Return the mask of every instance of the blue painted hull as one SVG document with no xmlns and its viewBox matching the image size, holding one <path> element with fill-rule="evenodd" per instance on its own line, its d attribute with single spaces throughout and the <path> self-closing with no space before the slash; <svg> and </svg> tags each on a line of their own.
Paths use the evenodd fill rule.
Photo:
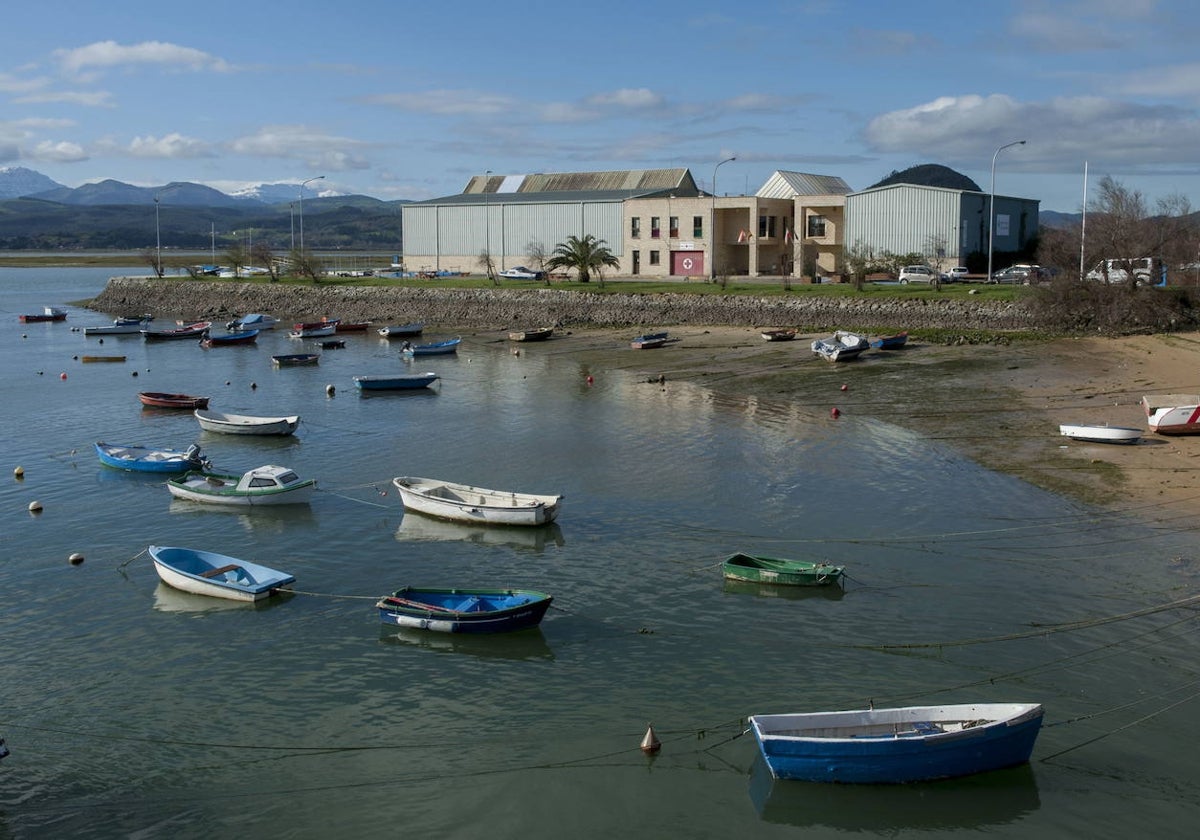
<svg viewBox="0 0 1200 840">
<path fill-rule="evenodd" d="M 460 344 L 461 339 L 455 339 L 442 342 L 412 346 L 406 350 L 414 356 L 441 355 L 453 354 L 457 352 L 458 345 Z"/>
<path fill-rule="evenodd" d="M 511 632 L 538 626 L 550 605 L 553 596 L 529 590 L 436 589 L 406 587 L 380 600 L 377 605 L 382 623 L 446 633 L 490 633 Z"/>
<path fill-rule="evenodd" d="M 751 723 L 762 754 L 774 778 L 822 782 L 890 784 L 959 777 L 1028 763 L 1044 717 L 1040 706 L 1029 704 L 1001 704 L 1022 710 L 1010 719 L 976 722 L 960 730 L 946 731 L 922 729 L 922 722 L 899 725 L 919 727 L 891 734 L 838 737 L 811 737 L 790 735 L 786 719 L 810 719 L 851 714 L 885 717 L 898 710 L 879 710 L 875 712 L 751 716 Z M 969 709 L 982 716 L 990 706 L 985 704 L 973 707 L 942 707 Z"/>
<path fill-rule="evenodd" d="M 435 374 L 424 374 L 420 375 L 403 375 L 389 376 L 385 375 L 367 376 L 357 376 L 353 378 L 356 386 L 361 390 L 409 390 L 426 388 L 433 384 L 439 377 Z"/>
<path fill-rule="evenodd" d="M 170 450 L 159 450 L 134 446 L 120 446 L 97 442 L 94 447 L 101 463 L 107 466 L 128 471 L 155 473 L 176 473 L 200 469 L 204 463 L 198 454 L 191 456 L 187 453 Z"/>
</svg>

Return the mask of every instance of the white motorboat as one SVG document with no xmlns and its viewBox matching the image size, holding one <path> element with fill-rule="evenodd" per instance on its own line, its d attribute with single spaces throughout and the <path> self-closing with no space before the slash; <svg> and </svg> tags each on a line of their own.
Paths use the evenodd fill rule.
<svg viewBox="0 0 1200 840">
<path fill-rule="evenodd" d="M 1141 438 L 1143 433 L 1141 429 L 1130 427 L 1084 424 L 1060 424 L 1059 428 L 1062 435 L 1078 441 L 1119 444 L 1134 444 Z"/>
</svg>

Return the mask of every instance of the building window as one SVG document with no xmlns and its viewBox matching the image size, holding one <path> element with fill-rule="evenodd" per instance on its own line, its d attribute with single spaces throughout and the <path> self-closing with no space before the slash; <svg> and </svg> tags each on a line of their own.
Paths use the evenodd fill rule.
<svg viewBox="0 0 1200 840">
<path fill-rule="evenodd" d="M 700 239 L 704 238 L 703 221 L 703 216 L 693 216 L 693 237 Z"/>
<path fill-rule="evenodd" d="M 640 238 L 640 217 L 631 217 L 631 238 L 636 239 Z"/>
<path fill-rule="evenodd" d="M 824 237 L 826 234 L 826 220 L 824 216 L 818 215 L 811 215 L 807 217 L 807 237 Z"/>
<path fill-rule="evenodd" d="M 679 221 L 678 217 L 671 216 L 669 219 L 669 236 L 672 238 L 678 238 L 679 234 Z"/>
<path fill-rule="evenodd" d="M 759 230 L 758 234 L 759 238 L 774 238 L 776 235 L 776 227 L 777 217 L 773 216 L 759 216 Z"/>
<path fill-rule="evenodd" d="M 661 234 L 660 221 L 660 217 L 652 216 L 650 222 L 651 238 L 660 238 Z"/>
<path fill-rule="evenodd" d="M 631 255 L 632 257 L 632 267 L 631 274 L 636 275 L 640 274 L 640 250 L 633 250 Z"/>
<path fill-rule="evenodd" d="M 657 249 L 649 252 L 649 264 L 652 266 L 656 266 L 660 264 L 660 253 Z"/>
</svg>

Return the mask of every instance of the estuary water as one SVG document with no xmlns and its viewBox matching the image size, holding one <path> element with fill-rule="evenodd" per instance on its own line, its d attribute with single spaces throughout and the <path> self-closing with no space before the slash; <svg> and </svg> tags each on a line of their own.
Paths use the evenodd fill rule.
<svg viewBox="0 0 1200 840">
<path fill-rule="evenodd" d="M 194 342 L 145 343 L 139 336 L 85 338 L 81 329 L 113 318 L 75 305 L 130 269 L 0 269 L 0 534 L 0 730 L 13 754 L 0 762 L 0 837 L 385 837 L 496 838 L 957 836 L 1032 838 L 1182 836 L 1200 819 L 1198 627 L 1194 608 L 1157 609 L 1197 593 L 1196 509 L 1097 511 L 994 472 L 880 418 L 829 417 L 827 408 L 740 398 L 573 361 L 570 335 L 513 351 L 501 332 L 466 334 L 457 356 L 403 361 L 395 343 L 358 333 L 311 368 L 274 369 L 270 355 L 314 349 L 275 329 L 252 346 L 203 350 Z M 972 701 L 1040 701 L 1047 717 L 1030 766 L 955 781 L 890 788 L 771 782 L 745 729 L 748 714 Z M 93 454 L 95 441 L 180 448 L 196 441 L 223 473 L 280 463 L 320 482 L 315 501 L 299 508 L 226 512 L 171 500 L 162 479 L 105 469 Z M 383 627 L 373 607 L 375 598 L 406 585 L 529 587 L 553 594 L 554 606 L 537 632 L 462 639 Z M 474 529 L 404 514 L 389 481 L 403 474 L 566 496 L 556 525 L 531 531 Z M 150 543 L 205 548 L 293 572 L 298 593 L 260 607 L 177 593 L 160 584 L 144 551 Z M 839 589 L 792 591 L 724 583 L 717 564 L 735 550 L 844 563 L 848 578 Z M 190 414 L 142 408 L 138 390 L 207 394 L 218 411 L 302 417 L 295 437 L 257 440 L 201 432 Z M 435 370 L 442 381 L 431 392 L 360 397 L 352 375 Z M 64 304 L 67 322 L 19 324 L 18 314 Z M 651 723 L 664 745 L 657 757 L 643 756 L 638 743 Z M 81 355 L 125 355 L 125 362 L 82 363 Z M 196 313 L 154 313 L 161 323 Z"/>
</svg>

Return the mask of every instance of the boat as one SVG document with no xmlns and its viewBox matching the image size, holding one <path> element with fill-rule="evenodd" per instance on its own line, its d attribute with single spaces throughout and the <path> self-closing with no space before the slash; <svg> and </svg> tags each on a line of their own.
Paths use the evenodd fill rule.
<svg viewBox="0 0 1200 840">
<path fill-rule="evenodd" d="M 749 720 L 762 755 L 774 778 L 806 781 L 881 784 L 914 782 L 965 776 L 1027 763 L 1043 721 L 1043 706 L 1032 703 L 983 703 L 750 716 Z"/>
<path fill-rule="evenodd" d="M 843 576 L 843 567 L 822 562 L 818 563 L 740 553 L 736 553 L 727 557 L 722 564 L 723 575 L 726 579 L 755 583 L 798 586 L 824 586 L 836 584 Z"/>
<path fill-rule="evenodd" d="M 322 349 L 340 349 L 345 347 L 345 339 L 329 339 L 320 341 L 319 344 Z"/>
<path fill-rule="evenodd" d="M 404 587 L 382 598 L 376 604 L 381 620 L 387 624 L 447 633 L 492 633 L 516 631 L 539 626 L 551 603 L 553 596 L 532 590 L 510 589 L 451 589 Z"/>
<path fill-rule="evenodd" d="M 96 442 L 95 447 L 99 460 L 105 465 L 128 471 L 159 473 L 173 473 L 204 469 L 207 465 L 207 460 L 201 457 L 199 445 L 193 444 L 184 452 L 171 449 L 157 449 L 140 446 L 127 446 Z"/>
<path fill-rule="evenodd" d="M 179 393 L 149 392 L 139 392 L 138 396 L 140 401 L 146 406 L 161 408 L 193 409 L 204 409 L 208 407 L 210 398 Z"/>
<path fill-rule="evenodd" d="M 336 332 L 341 319 L 333 319 L 325 318 L 320 321 L 312 322 L 303 322 L 294 324 L 293 328 L 289 333 L 289 337 L 296 338 L 315 338 L 331 336 Z"/>
<path fill-rule="evenodd" d="M 1135 444 L 1142 436 L 1142 430 L 1138 428 L 1117 426 L 1085 424 L 1060 424 L 1059 428 L 1061 435 L 1080 441 L 1102 443 L 1125 444 Z"/>
<path fill-rule="evenodd" d="M 436 342 L 414 345 L 406 341 L 401 353 L 415 356 L 442 355 L 455 354 L 462 338 L 455 338 Z"/>
<path fill-rule="evenodd" d="M 201 346 L 207 348 L 222 346 L 230 346 L 251 344 L 256 343 L 259 329 L 248 329 L 219 335 L 210 334 L 201 339 Z"/>
<path fill-rule="evenodd" d="M 908 337 L 908 331 L 902 331 L 902 332 L 880 337 L 870 342 L 870 346 L 879 349 L 896 349 L 902 347 L 906 344 Z"/>
<path fill-rule="evenodd" d="M 190 471 L 181 477 L 168 479 L 167 486 L 173 497 L 190 501 L 231 506 L 259 506 L 309 503 L 316 488 L 316 479 L 301 479 L 291 468 L 266 464 L 240 475 Z"/>
<path fill-rule="evenodd" d="M 84 355 L 79 357 L 82 363 L 122 363 L 126 361 L 126 356 L 122 355 Z"/>
<path fill-rule="evenodd" d="M 296 429 L 299 422 L 299 416 L 265 417 L 224 413 L 198 408 L 193 412 L 202 429 L 213 432 L 244 435 L 291 435 Z"/>
<path fill-rule="evenodd" d="M 1175 434 L 1200 434 L 1200 395 L 1167 394 L 1169 395 L 1147 395 L 1142 398 L 1142 403 L 1147 416 L 1149 429 L 1153 432 L 1170 435 Z"/>
<path fill-rule="evenodd" d="M 425 326 L 421 323 L 410 323 L 401 325 L 391 325 L 379 328 L 377 332 L 381 336 L 387 338 L 409 338 L 421 335 Z"/>
<path fill-rule="evenodd" d="M 502 525 L 537 526 L 549 523 L 557 517 L 563 495 L 541 495 L 489 489 L 428 478 L 402 476 L 394 478 L 392 482 L 399 492 L 401 501 L 405 508 L 432 516 L 456 521 Z"/>
<path fill-rule="evenodd" d="M 767 341 L 791 341 L 797 336 L 797 328 L 765 328 L 761 330 L 761 337 Z"/>
<path fill-rule="evenodd" d="M 211 321 L 197 321 L 171 329 L 158 330 L 145 328 L 139 331 L 146 341 L 181 340 L 195 338 L 201 338 L 206 337 L 211 326 Z"/>
<path fill-rule="evenodd" d="M 209 551 L 180 547 L 150 545 L 147 550 L 163 583 L 182 591 L 232 600 L 251 602 L 263 600 L 291 587 L 295 580 L 293 575 L 261 565 Z"/>
<path fill-rule="evenodd" d="M 152 319 L 149 315 L 139 319 L 118 318 L 108 325 L 84 328 L 84 336 L 90 336 L 138 334 L 144 329 L 148 329 Z"/>
<path fill-rule="evenodd" d="M 339 322 L 336 328 L 336 333 L 359 332 L 366 332 L 370 327 L 370 322 Z"/>
<path fill-rule="evenodd" d="M 811 347 L 813 353 L 826 360 L 833 362 L 850 360 L 856 357 L 869 348 L 869 343 L 867 339 L 857 334 L 844 331 L 838 331 L 830 338 L 813 340 Z"/>
<path fill-rule="evenodd" d="M 508 333 L 509 340 L 519 342 L 526 342 L 543 341 L 548 339 L 554 334 L 554 327 L 543 327 L 530 329 L 513 331 Z"/>
<path fill-rule="evenodd" d="M 318 364 L 320 359 L 320 353 L 298 353 L 296 354 L 288 354 L 274 355 L 271 357 L 274 365 L 282 367 L 285 366 L 309 366 Z"/>
<path fill-rule="evenodd" d="M 669 336 L 669 332 L 657 332 L 659 333 L 646 334 L 636 337 L 631 340 L 631 347 L 634 349 L 651 349 L 661 347 L 668 341 Z"/>
<path fill-rule="evenodd" d="M 357 388 L 362 391 L 401 390 L 410 390 L 427 388 L 440 378 L 438 374 L 431 372 L 419 374 L 400 374 L 366 375 L 354 376 L 353 380 Z"/>
<path fill-rule="evenodd" d="M 24 323 L 45 322 L 56 322 L 66 320 L 67 315 L 66 311 L 58 307 L 46 306 L 41 314 L 23 314 L 19 316 L 19 320 Z"/>
<path fill-rule="evenodd" d="M 226 329 L 232 332 L 236 332 L 244 330 L 269 330 L 274 328 L 279 320 L 272 315 L 260 313 L 248 314 L 227 322 Z"/>
</svg>

